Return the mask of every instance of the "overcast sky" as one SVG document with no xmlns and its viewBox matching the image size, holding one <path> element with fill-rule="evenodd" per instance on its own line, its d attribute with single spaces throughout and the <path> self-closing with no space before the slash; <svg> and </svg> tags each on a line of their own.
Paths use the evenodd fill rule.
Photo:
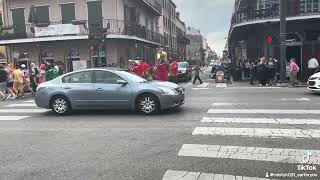
<svg viewBox="0 0 320 180">
<path fill-rule="evenodd" d="M 182 20 L 184 20 L 187 26 L 191 26 L 200 29 L 202 34 L 206 37 L 209 44 L 212 49 L 216 51 L 218 55 L 221 55 L 225 45 L 228 34 L 234 2 L 234 0 L 173 0 L 176 4 L 179 12 L 181 12 Z"/>
</svg>

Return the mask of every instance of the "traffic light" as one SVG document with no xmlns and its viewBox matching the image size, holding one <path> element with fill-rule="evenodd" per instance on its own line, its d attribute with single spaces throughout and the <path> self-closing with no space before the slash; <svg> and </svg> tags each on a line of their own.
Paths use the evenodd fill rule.
<svg viewBox="0 0 320 180">
<path fill-rule="evenodd" d="M 270 35 L 267 39 L 267 43 L 270 44 L 272 44 L 273 40 L 273 39 Z"/>
</svg>

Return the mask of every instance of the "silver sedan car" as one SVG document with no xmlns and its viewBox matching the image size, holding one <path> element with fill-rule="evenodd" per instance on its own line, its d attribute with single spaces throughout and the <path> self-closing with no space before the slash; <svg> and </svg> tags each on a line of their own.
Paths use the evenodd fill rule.
<svg viewBox="0 0 320 180">
<path fill-rule="evenodd" d="M 49 109 L 60 115 L 68 113 L 72 110 L 85 109 L 121 109 L 136 110 L 141 113 L 146 114 L 153 114 L 166 109 L 172 109 L 177 108 L 184 104 L 185 100 L 183 88 L 176 84 L 168 82 L 148 81 L 136 75 L 123 70 L 105 69 L 88 69 L 72 72 L 61 76 L 53 80 L 40 84 L 37 89 L 35 97 L 35 101 L 38 107 Z"/>
</svg>

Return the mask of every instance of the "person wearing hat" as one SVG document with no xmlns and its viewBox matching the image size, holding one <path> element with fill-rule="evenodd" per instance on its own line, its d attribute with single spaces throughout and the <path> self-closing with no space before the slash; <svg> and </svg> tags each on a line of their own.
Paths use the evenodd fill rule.
<svg viewBox="0 0 320 180">
<path fill-rule="evenodd" d="M 22 70 L 27 67 L 23 64 L 21 66 L 13 71 L 13 78 L 14 80 L 13 87 L 18 93 L 18 97 L 24 97 L 24 86 L 25 78 L 24 74 Z"/>
</svg>

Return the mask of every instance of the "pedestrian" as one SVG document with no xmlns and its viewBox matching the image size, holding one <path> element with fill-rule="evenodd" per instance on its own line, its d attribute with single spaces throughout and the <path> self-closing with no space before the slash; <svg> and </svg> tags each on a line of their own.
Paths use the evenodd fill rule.
<svg viewBox="0 0 320 180">
<path fill-rule="evenodd" d="M 166 57 L 164 54 L 161 59 L 160 57 L 160 61 L 158 65 L 157 66 L 157 80 L 162 81 L 169 81 L 169 65 L 167 64 Z"/>
<path fill-rule="evenodd" d="M 203 75 L 203 72 L 197 63 L 194 68 L 191 70 L 195 72 L 195 74 L 193 84 L 195 84 L 196 80 L 199 80 L 200 82 L 200 84 L 204 84 L 203 83 L 200 77 L 200 71 Z"/>
<path fill-rule="evenodd" d="M 171 64 L 170 65 L 170 76 L 171 82 L 176 83 L 178 83 L 177 74 L 178 76 L 178 64 L 176 60 L 173 60 Z"/>
<path fill-rule="evenodd" d="M 319 70 L 319 63 L 317 59 L 312 56 L 310 60 L 308 62 L 308 78 L 314 74 Z"/>
<path fill-rule="evenodd" d="M 39 79 L 39 83 L 42 83 L 46 81 L 45 75 L 46 71 L 46 65 L 45 64 L 41 64 L 40 67 L 38 78 Z"/>
<path fill-rule="evenodd" d="M 6 94 L 9 94 L 7 98 L 11 98 L 13 101 L 17 96 L 18 92 L 13 88 L 13 72 L 15 69 L 14 70 L 14 65 L 12 64 L 8 64 L 6 68 L 5 69 L 5 70 L 7 74 L 7 91 L 8 93 Z"/>
<path fill-rule="evenodd" d="M 24 74 L 22 70 L 26 67 L 23 63 L 21 66 L 13 71 L 13 76 L 14 82 L 13 86 L 16 91 L 17 89 L 18 95 L 18 97 L 24 97 L 25 78 Z"/>
<path fill-rule="evenodd" d="M 244 69 L 245 67 L 244 71 L 245 77 L 246 79 L 250 79 L 250 63 L 247 59 L 247 61 L 245 61 Z"/>
<path fill-rule="evenodd" d="M 133 73 L 141 77 L 143 77 L 143 70 L 142 66 L 139 66 L 140 61 L 139 63 L 139 61 L 135 61 L 133 64 L 132 71 Z"/>
<path fill-rule="evenodd" d="M 300 70 L 299 66 L 296 64 L 296 60 L 295 58 L 291 58 L 290 63 L 290 87 L 292 87 L 296 84 L 298 83 L 297 76 L 297 75 Z"/>
<path fill-rule="evenodd" d="M 34 95 L 36 91 L 37 87 L 37 83 L 39 83 L 39 77 L 38 79 L 39 73 L 39 71 L 35 64 L 36 63 L 31 63 L 30 75 L 30 81 L 32 90 L 32 94 Z"/>
<path fill-rule="evenodd" d="M 54 79 L 59 76 L 59 74 L 55 67 L 53 67 L 55 66 L 51 64 L 48 71 L 46 71 L 45 75 L 46 81 L 49 81 Z"/>
<path fill-rule="evenodd" d="M 258 64 L 257 61 L 253 61 L 252 63 L 251 61 L 250 72 L 250 84 L 253 85 L 255 84 L 255 80 L 257 79 L 258 68 Z"/>
<path fill-rule="evenodd" d="M 267 84 L 268 78 L 268 69 L 267 62 L 265 57 L 262 57 L 259 64 L 258 68 L 259 80 L 260 86 L 265 86 L 269 84 Z"/>
<path fill-rule="evenodd" d="M 2 98 L 2 102 L 3 101 L 7 98 L 6 92 L 7 86 L 7 74 L 5 70 L 4 71 L 4 67 L 1 63 L 0 66 L 0 94 Z"/>
</svg>

